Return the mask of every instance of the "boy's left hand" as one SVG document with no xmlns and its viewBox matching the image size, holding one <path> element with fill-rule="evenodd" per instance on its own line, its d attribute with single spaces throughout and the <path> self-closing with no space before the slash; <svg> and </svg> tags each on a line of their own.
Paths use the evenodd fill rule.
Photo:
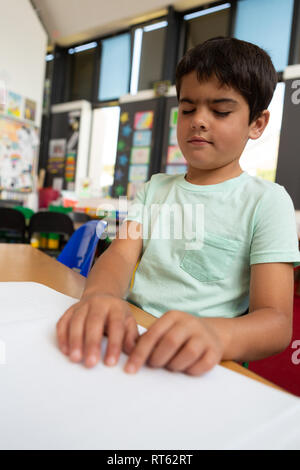
<svg viewBox="0 0 300 470">
<path fill-rule="evenodd" d="M 212 325 L 203 318 L 198 318 L 182 311 L 172 310 L 167 312 L 150 327 L 147 332 L 140 336 L 134 349 L 130 355 L 125 367 L 125 371 L 131 373 L 136 373 L 145 362 L 152 367 L 163 367 L 169 370 L 183 372 L 190 375 L 196 376 L 200 375 L 209 370 L 221 361 L 225 349 L 220 336 Z"/>
</svg>

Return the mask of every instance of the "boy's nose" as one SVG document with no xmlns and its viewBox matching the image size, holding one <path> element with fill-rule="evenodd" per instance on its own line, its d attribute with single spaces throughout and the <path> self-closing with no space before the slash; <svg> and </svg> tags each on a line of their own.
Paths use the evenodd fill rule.
<svg viewBox="0 0 300 470">
<path fill-rule="evenodd" d="M 193 121 L 192 119 L 191 125 L 192 129 L 207 129 L 208 127 L 207 119 L 206 118 L 203 113 L 199 113 L 195 115 Z"/>
</svg>

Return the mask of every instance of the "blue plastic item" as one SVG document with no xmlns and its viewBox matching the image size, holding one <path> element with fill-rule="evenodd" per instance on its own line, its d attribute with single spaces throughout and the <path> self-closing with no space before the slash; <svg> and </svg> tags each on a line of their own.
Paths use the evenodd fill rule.
<svg viewBox="0 0 300 470">
<path fill-rule="evenodd" d="M 99 239 L 101 237 L 107 226 L 107 221 L 92 220 L 78 228 L 73 234 L 56 260 L 69 267 L 77 271 L 82 275 L 86 277 L 90 271 Z"/>
</svg>

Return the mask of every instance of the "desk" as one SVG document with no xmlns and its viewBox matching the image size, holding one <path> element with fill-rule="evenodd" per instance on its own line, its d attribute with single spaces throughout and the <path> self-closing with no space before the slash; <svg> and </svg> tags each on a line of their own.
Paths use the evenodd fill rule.
<svg viewBox="0 0 300 470">
<path fill-rule="evenodd" d="M 81 297 L 85 283 L 85 278 L 47 255 L 29 245 L 15 244 L 0 244 L 0 282 L 36 282 L 44 285 L 64 294 L 78 299 Z M 226 361 L 221 363 L 223 366 L 278 389 L 280 388 L 243 367 L 238 364 L 231 361 Z M 153 316 L 132 305 L 130 306 L 138 324 L 148 329 L 156 319 Z"/>
</svg>

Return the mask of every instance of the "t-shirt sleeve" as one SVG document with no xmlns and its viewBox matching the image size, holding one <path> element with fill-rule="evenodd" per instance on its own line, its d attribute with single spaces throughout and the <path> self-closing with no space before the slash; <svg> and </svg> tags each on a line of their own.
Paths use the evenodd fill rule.
<svg viewBox="0 0 300 470">
<path fill-rule="evenodd" d="M 146 200 L 147 193 L 150 182 L 148 182 L 143 184 L 143 185 L 138 191 L 133 201 L 129 204 L 127 216 L 124 221 L 135 221 L 139 223 L 143 224 L 143 220 Z"/>
<path fill-rule="evenodd" d="M 283 186 L 277 185 L 270 191 L 266 191 L 260 201 L 255 214 L 253 234 L 250 252 L 250 265 L 260 263 L 283 262 L 291 262 L 295 267 L 300 265 L 300 257 L 295 212 L 293 203 L 291 198 Z"/>
</svg>

